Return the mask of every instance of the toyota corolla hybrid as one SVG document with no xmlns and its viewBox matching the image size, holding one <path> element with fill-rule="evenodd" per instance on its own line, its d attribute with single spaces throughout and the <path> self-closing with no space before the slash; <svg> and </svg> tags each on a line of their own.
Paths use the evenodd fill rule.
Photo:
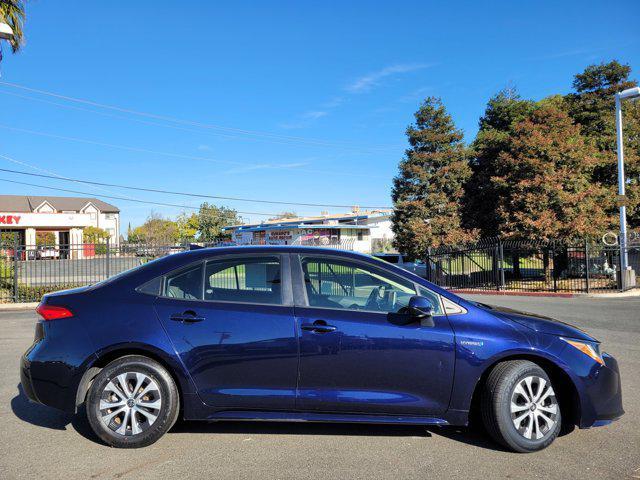
<svg viewBox="0 0 640 480">
<path fill-rule="evenodd" d="M 21 382 L 30 400 L 74 413 L 83 402 L 90 425 L 101 440 L 114 447 L 142 447 L 157 441 L 181 417 L 188 420 L 250 420 L 381 423 L 427 425 L 467 425 L 471 411 L 479 411 L 488 433 L 499 443 L 517 452 L 537 451 L 551 444 L 563 426 L 585 428 L 608 424 L 622 415 L 620 380 L 616 359 L 601 351 L 599 342 L 581 330 L 545 317 L 488 306 L 465 300 L 391 264 L 360 254 L 329 249 L 284 246 L 203 249 L 167 256 L 92 286 L 45 295 L 37 310 L 42 318 L 36 325 L 35 341 L 21 359 Z"/>
</svg>

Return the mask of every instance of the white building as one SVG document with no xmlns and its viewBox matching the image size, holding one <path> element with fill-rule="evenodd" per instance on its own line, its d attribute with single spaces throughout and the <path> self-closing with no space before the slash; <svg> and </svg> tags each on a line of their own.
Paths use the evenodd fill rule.
<svg viewBox="0 0 640 480">
<path fill-rule="evenodd" d="M 287 218 L 266 221 L 259 224 L 237 225 L 225 227 L 224 230 L 231 233 L 233 243 L 240 245 L 312 245 L 323 246 L 334 245 L 364 253 L 371 253 L 376 239 L 392 240 L 393 236 L 391 229 L 391 210 L 361 211 L 354 207 L 353 212 L 346 214 L 324 214 L 319 216 Z"/>
<path fill-rule="evenodd" d="M 36 247 L 36 232 L 53 232 L 56 245 L 80 245 L 84 243 L 83 230 L 87 227 L 91 226 L 103 229 L 109 234 L 109 240 L 112 245 L 117 245 L 120 237 L 120 213 L 119 208 L 94 198 L 39 196 L 0 195 L 0 232 L 16 232 L 19 245 L 29 247 Z"/>
</svg>

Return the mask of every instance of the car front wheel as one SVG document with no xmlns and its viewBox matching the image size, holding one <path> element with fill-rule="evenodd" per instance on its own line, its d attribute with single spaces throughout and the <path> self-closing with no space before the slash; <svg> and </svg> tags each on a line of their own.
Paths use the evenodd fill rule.
<svg viewBox="0 0 640 480">
<path fill-rule="evenodd" d="M 86 411 L 90 425 L 97 436 L 110 446 L 122 448 L 137 448 L 147 446 L 155 442 L 171 428 L 177 419 L 179 408 L 179 397 L 177 388 L 171 376 L 164 367 L 157 362 L 144 356 L 130 355 L 115 360 L 102 369 L 95 378 L 89 390 L 86 405 Z"/>
<path fill-rule="evenodd" d="M 488 376 L 482 396 L 482 412 L 483 422 L 490 435 L 499 443 L 517 452 L 531 452 L 541 450 L 551 444 L 559 434 L 562 422 L 560 408 L 550 379 L 544 370 L 535 363 L 524 360 L 502 362 L 495 366 Z"/>
</svg>

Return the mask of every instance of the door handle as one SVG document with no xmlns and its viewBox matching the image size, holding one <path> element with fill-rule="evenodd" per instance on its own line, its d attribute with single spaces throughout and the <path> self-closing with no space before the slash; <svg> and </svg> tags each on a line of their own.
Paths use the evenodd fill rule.
<svg viewBox="0 0 640 480">
<path fill-rule="evenodd" d="M 180 314 L 174 314 L 170 316 L 170 320 L 177 321 L 184 323 L 193 323 L 200 322 L 205 320 L 205 318 L 197 315 L 193 310 L 188 310 Z"/>
<path fill-rule="evenodd" d="M 304 323 L 301 325 L 301 329 L 307 331 L 311 331 L 317 333 L 328 333 L 336 331 L 337 327 L 330 325 L 326 324 L 326 322 L 322 320 L 318 320 L 313 323 Z"/>
</svg>

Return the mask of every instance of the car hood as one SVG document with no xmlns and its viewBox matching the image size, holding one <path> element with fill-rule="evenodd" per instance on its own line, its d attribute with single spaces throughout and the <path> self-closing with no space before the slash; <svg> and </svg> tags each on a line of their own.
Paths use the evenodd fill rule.
<svg viewBox="0 0 640 480">
<path fill-rule="evenodd" d="M 592 342 L 598 341 L 593 337 L 579 328 L 552 318 L 537 314 L 520 311 L 504 307 L 481 304 L 477 304 L 482 308 L 489 311 L 497 317 L 512 321 L 529 328 L 537 332 L 570 338 L 584 340 Z"/>
</svg>

